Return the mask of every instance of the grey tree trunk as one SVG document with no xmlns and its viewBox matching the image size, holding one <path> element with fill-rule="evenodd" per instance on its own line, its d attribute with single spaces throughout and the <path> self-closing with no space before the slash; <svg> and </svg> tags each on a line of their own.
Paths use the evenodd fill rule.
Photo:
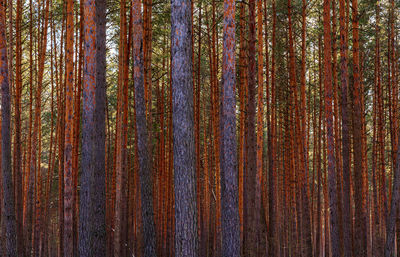
<svg viewBox="0 0 400 257">
<path fill-rule="evenodd" d="M 96 0 L 95 9 L 96 7 L 96 16 L 95 20 L 96 24 L 96 78 L 95 101 L 96 102 L 94 120 L 94 152 L 93 179 L 92 194 L 91 192 L 92 202 L 92 256 L 102 257 L 106 257 L 106 217 L 105 213 L 106 209 L 106 186 L 105 182 L 106 178 L 105 161 L 105 146 L 106 132 L 105 128 L 106 108 L 106 66 L 106 16 L 107 0 Z"/>
<path fill-rule="evenodd" d="M 16 257 L 16 227 L 14 199 L 14 193 L 11 160 L 11 147 L 10 124 L 10 108 L 11 104 L 10 99 L 10 94 L 8 72 L 7 47 L 5 29 L 6 24 L 5 23 L 6 19 L 5 12 L 6 2 L 2 0 L 0 2 L 0 73 L 1 95 L 1 113 L 2 117 L 1 126 L 1 138 L 2 136 L 1 145 L 2 157 L 1 164 L 2 177 L 3 195 L 3 212 L 1 216 L 5 223 L 6 239 L 6 247 L 5 256 L 10 257 Z"/>
<path fill-rule="evenodd" d="M 172 59 L 171 68 L 173 104 L 173 136 L 174 170 L 175 206 L 175 257 L 193 257 L 198 256 L 198 243 L 196 203 L 195 151 L 194 138 L 193 90 L 192 81 L 192 58 L 191 37 L 192 33 L 191 22 L 191 0 L 171 0 L 171 55 Z"/>
<path fill-rule="evenodd" d="M 82 257 L 89 257 L 91 254 L 91 239 L 92 235 L 91 226 L 91 220 L 92 212 L 91 199 L 92 185 L 91 180 L 93 177 L 93 169 L 94 161 L 93 157 L 94 143 L 94 116 L 95 100 L 96 78 L 96 56 L 95 39 L 96 35 L 95 12 L 95 0 L 84 0 L 84 7 L 84 62 L 83 75 L 84 79 L 83 92 L 82 129 L 82 143 L 81 176 L 80 180 L 81 186 L 80 194 L 79 229 L 79 255 Z"/>
<path fill-rule="evenodd" d="M 221 194 L 222 212 L 222 256 L 229 257 L 240 256 L 240 228 L 238 198 L 238 181 L 236 135 L 236 112 L 235 85 L 236 81 L 235 60 L 235 4 L 234 0 L 224 0 L 224 18 L 223 59 L 223 93 L 222 124 L 222 143 L 221 145 L 222 149 L 221 162 L 222 160 L 221 180 L 222 190 Z"/>
<path fill-rule="evenodd" d="M 144 73 L 143 50 L 143 25 L 140 0 L 134 0 L 132 6 L 133 31 L 134 31 L 132 40 L 133 44 L 134 74 L 135 100 L 137 139 L 138 150 L 139 170 L 142 207 L 142 221 L 143 225 L 142 230 L 142 239 L 144 243 L 142 246 L 142 256 L 147 257 L 156 257 L 156 239 L 154 221 L 152 189 L 150 156 L 149 149 L 148 134 L 146 116 L 146 109 L 144 95 Z"/>
<path fill-rule="evenodd" d="M 106 252 L 105 211 L 105 88 L 105 0 L 86 0 L 84 4 L 84 29 L 85 33 L 84 56 L 84 79 L 82 125 L 82 157 L 81 166 L 82 168 L 81 179 L 80 204 L 79 253 L 81 257 L 98 256 L 105 256 Z"/>
</svg>

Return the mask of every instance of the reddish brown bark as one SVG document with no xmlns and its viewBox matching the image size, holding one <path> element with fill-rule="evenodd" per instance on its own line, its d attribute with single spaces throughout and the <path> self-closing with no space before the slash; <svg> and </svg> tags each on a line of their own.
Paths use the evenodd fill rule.
<svg viewBox="0 0 400 257">
<path fill-rule="evenodd" d="M 268 129 L 268 144 L 269 146 L 268 151 L 269 167 L 268 165 L 269 187 L 269 222 L 268 247 L 269 256 L 279 256 L 279 248 L 277 231 L 277 200 L 276 185 L 277 183 L 275 170 L 277 166 L 275 163 L 275 122 L 276 118 L 275 109 L 275 83 L 276 78 L 275 69 L 276 25 L 276 11 L 275 0 L 272 3 L 272 45 L 271 68 L 271 109 L 270 126 Z"/>
<path fill-rule="evenodd" d="M 21 136 L 21 105 L 22 83 L 22 55 L 21 32 L 21 12 L 22 14 L 21 0 L 17 0 L 16 13 L 16 56 L 15 71 L 16 75 L 15 82 L 15 128 L 14 151 L 14 158 L 13 165 L 15 181 L 15 206 L 16 210 L 17 240 L 17 255 L 22 256 L 24 252 L 23 223 L 23 184 L 22 175 Z"/>
<path fill-rule="evenodd" d="M 335 164 L 336 165 L 334 149 L 335 149 L 335 145 L 333 133 L 333 124 L 332 101 L 332 73 L 331 66 L 332 68 L 331 51 L 331 41 L 330 6 L 331 0 L 324 0 L 324 52 L 324 75 L 325 97 L 325 109 L 326 121 L 327 137 L 328 171 L 329 202 L 330 218 L 330 228 L 331 250 L 332 257 L 340 256 L 339 235 L 339 223 L 338 216 L 337 185 L 336 178 L 337 180 Z"/>
<path fill-rule="evenodd" d="M 239 140 L 239 157 L 238 161 L 239 177 L 238 179 L 239 183 L 238 187 L 239 193 L 239 216 L 240 220 L 241 246 L 243 245 L 244 227 L 244 204 L 243 200 L 244 194 L 243 188 L 244 184 L 243 184 L 245 161 L 245 107 L 246 103 L 245 94 L 247 86 L 247 76 L 246 61 L 245 54 L 246 56 L 245 35 L 245 6 L 242 2 L 239 7 L 240 9 L 240 13 L 239 30 L 240 34 L 239 39 L 239 74 L 240 81 L 239 100 L 240 105 L 239 124 L 239 129 L 240 129 L 238 142 Z"/>
<path fill-rule="evenodd" d="M 367 243 L 366 232 L 366 199 L 364 193 L 364 188 L 365 188 L 363 176 L 364 171 L 363 166 L 362 137 L 362 127 L 363 125 L 361 119 L 356 117 L 361 117 L 362 113 L 362 104 L 361 100 L 362 96 L 360 76 L 359 49 L 359 38 L 358 7 L 357 0 L 352 0 L 352 17 L 353 45 L 353 78 L 354 82 L 353 87 L 353 141 L 354 167 L 354 191 L 355 213 L 355 229 L 354 233 L 356 234 L 354 245 L 354 256 L 366 256 Z"/>
</svg>

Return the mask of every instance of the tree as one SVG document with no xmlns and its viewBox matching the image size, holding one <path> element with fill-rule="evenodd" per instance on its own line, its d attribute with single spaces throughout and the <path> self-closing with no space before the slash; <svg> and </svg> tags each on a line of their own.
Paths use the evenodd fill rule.
<svg viewBox="0 0 400 257">
<path fill-rule="evenodd" d="M 171 0 L 171 71 L 173 102 L 173 131 L 174 165 L 175 211 L 175 256 L 180 257 L 193 257 L 198 256 L 197 228 L 196 197 L 195 161 L 194 136 L 193 128 L 194 124 L 193 115 L 193 94 L 192 77 L 191 18 L 190 1 L 186 0 Z"/>
<path fill-rule="evenodd" d="M 84 62 L 83 77 L 84 75 L 83 98 L 82 127 L 82 157 L 81 164 L 82 170 L 81 177 L 81 181 L 79 221 L 79 255 L 83 257 L 91 255 L 93 250 L 91 244 L 93 234 L 91 220 L 93 214 L 92 197 L 92 177 L 94 181 L 94 168 L 95 164 L 98 160 L 94 159 L 94 146 L 95 140 L 94 135 L 95 125 L 94 121 L 96 102 L 96 81 L 97 73 L 96 32 L 96 0 L 88 0 L 84 2 L 84 26 L 83 24 L 85 38 L 84 39 Z"/>
<path fill-rule="evenodd" d="M 339 222 L 337 210 L 338 209 L 337 196 L 337 184 L 336 180 L 335 157 L 334 148 L 333 125 L 332 100 L 332 73 L 331 69 L 332 65 L 331 56 L 331 42 L 330 7 L 331 0 L 324 0 L 324 13 L 323 17 L 324 29 L 324 75 L 325 97 L 325 112 L 326 118 L 327 140 L 328 162 L 328 176 L 329 198 L 330 220 L 331 253 L 333 257 L 340 257 L 339 236 Z"/>
<path fill-rule="evenodd" d="M 255 123 L 256 103 L 255 99 L 256 83 L 256 78 L 255 74 L 256 70 L 256 53 L 255 46 L 256 42 L 255 19 L 255 0 L 249 0 L 249 14 L 248 27 L 249 31 L 248 46 L 248 90 L 247 103 L 246 124 L 247 128 L 246 143 L 246 169 L 244 177 L 244 246 L 244 256 L 248 257 L 257 255 L 258 249 L 258 239 L 257 241 L 260 219 L 260 213 L 258 201 L 256 198 L 257 172 L 256 161 L 256 136 Z"/>
<path fill-rule="evenodd" d="M 344 254 L 345 257 L 350 257 L 352 253 L 352 232 L 351 213 L 350 178 L 350 140 L 349 127 L 348 106 L 347 102 L 348 96 L 348 76 L 347 53 L 347 30 L 345 24 L 345 0 L 340 0 L 339 3 L 340 49 L 340 70 L 341 92 L 341 103 L 342 133 L 342 162 L 343 184 L 343 207 L 342 211 Z"/>
<path fill-rule="evenodd" d="M 73 70 L 73 63 L 74 51 L 73 47 L 74 43 L 74 25 L 73 16 L 74 4 L 73 0 L 68 0 L 66 3 L 66 37 L 65 60 L 66 79 L 65 120 L 65 132 L 64 155 L 64 232 L 63 238 L 64 248 L 64 256 L 66 257 L 73 256 L 74 249 L 73 248 L 73 182 L 72 159 L 72 148 L 73 124 L 73 85 L 74 81 Z"/>
<path fill-rule="evenodd" d="M 22 55 L 21 32 L 21 12 L 22 14 L 21 0 L 17 0 L 16 19 L 16 60 L 15 71 L 16 75 L 15 84 L 15 128 L 14 151 L 14 160 L 13 164 L 15 181 L 15 203 L 16 213 L 17 235 L 17 251 L 19 256 L 22 256 L 24 251 L 23 224 L 23 204 L 22 171 L 21 127 L 21 105 L 22 83 Z"/>
<path fill-rule="evenodd" d="M 354 82 L 353 87 L 353 144 L 354 166 L 354 191 L 355 213 L 355 229 L 354 234 L 359 236 L 355 237 L 354 248 L 354 256 L 365 256 L 367 252 L 367 233 L 366 229 L 367 223 L 365 211 L 366 209 L 366 201 L 364 189 L 366 187 L 364 183 L 363 173 L 365 172 L 363 166 L 362 137 L 362 119 L 360 118 L 362 114 L 362 102 L 361 100 L 363 92 L 361 90 L 360 71 L 359 48 L 359 24 L 358 7 L 357 0 L 352 0 L 352 20 L 353 42 L 353 78 Z"/>
<path fill-rule="evenodd" d="M 238 178 L 236 146 L 236 121 L 235 86 L 235 5 L 234 0 L 224 0 L 224 37 L 223 60 L 223 96 L 222 119 L 223 126 L 222 137 L 222 170 L 221 174 L 222 178 L 222 192 L 221 196 L 222 210 L 222 256 L 240 256 L 240 227 L 238 201 Z"/>
<path fill-rule="evenodd" d="M 107 96 L 106 91 L 107 87 L 106 82 L 106 16 L 107 0 L 96 0 L 95 5 L 96 15 L 95 19 L 96 27 L 96 79 L 95 102 L 94 131 L 94 158 L 92 189 L 91 197 L 92 205 L 92 230 L 93 236 L 91 240 L 92 244 L 92 255 L 101 257 L 106 255 L 106 184 L 106 159 L 105 146 L 106 132 L 105 125 Z"/>
<path fill-rule="evenodd" d="M 10 257 L 17 256 L 16 233 L 16 223 L 14 199 L 14 189 L 12 177 L 11 152 L 11 135 L 10 131 L 11 113 L 11 103 L 9 81 L 6 36 L 6 13 L 5 15 L 6 2 L 3 0 L 0 3 L 0 73 L 1 95 L 1 170 L 3 194 L 3 213 L 2 217 L 5 223 L 6 241 L 6 245 L 5 256 Z"/>
<path fill-rule="evenodd" d="M 156 256 L 156 240 L 155 236 L 152 192 L 151 171 L 151 166 L 150 162 L 148 136 L 146 117 L 146 111 L 144 92 L 144 81 L 143 44 L 143 36 L 141 6 L 140 0 L 134 0 L 132 6 L 133 28 L 135 32 L 133 36 L 134 73 L 135 97 L 136 121 L 138 153 L 139 165 L 140 183 L 142 206 L 143 235 L 144 247 L 142 250 L 142 256 L 147 257 Z"/>
<path fill-rule="evenodd" d="M 277 231 L 278 233 L 277 222 L 277 211 L 276 204 L 277 200 L 276 185 L 276 175 L 275 168 L 276 170 L 275 157 L 275 133 L 276 129 L 275 122 L 276 118 L 275 107 L 275 91 L 276 79 L 275 66 L 276 28 L 276 4 L 274 0 L 272 2 L 272 45 L 271 68 L 271 110 L 269 126 L 268 131 L 268 171 L 269 179 L 268 183 L 269 189 L 269 232 L 268 236 L 269 256 L 278 256 L 279 252 Z"/>
</svg>

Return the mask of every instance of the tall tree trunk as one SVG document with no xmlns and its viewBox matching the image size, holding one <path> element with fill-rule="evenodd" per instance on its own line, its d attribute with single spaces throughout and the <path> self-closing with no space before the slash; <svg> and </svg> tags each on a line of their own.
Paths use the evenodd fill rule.
<svg viewBox="0 0 400 257">
<path fill-rule="evenodd" d="M 114 256 L 126 257 L 124 253 L 126 245 L 124 234 L 125 227 L 124 223 L 126 192 L 126 175 L 127 169 L 126 160 L 126 148 L 125 133 L 127 125 L 125 121 L 125 111 L 127 103 L 125 96 L 127 93 L 127 85 L 125 81 L 127 74 L 126 72 L 127 68 L 127 44 L 126 11 L 126 0 L 120 2 L 120 29 L 121 31 L 119 39 L 118 79 L 117 114 L 115 144 L 115 205 L 114 242 Z"/>
<path fill-rule="evenodd" d="M 257 93 L 257 128 L 256 151 L 257 156 L 256 161 L 256 181 L 255 188 L 256 210 L 260 210 L 260 221 L 258 231 L 257 240 L 259 244 L 258 249 L 257 256 L 265 256 L 266 246 L 265 241 L 266 237 L 265 232 L 265 227 L 261 220 L 264 221 L 265 215 L 261 215 L 263 206 L 262 203 L 262 190 L 263 168 L 264 122 L 264 116 L 263 112 L 264 106 L 264 91 L 263 70 L 264 66 L 263 57 L 264 57 L 263 52 L 264 41 L 263 40 L 263 9 L 262 11 L 263 1 L 259 0 L 257 3 L 257 38 L 258 42 L 257 53 L 258 54 L 257 59 L 258 64 L 257 73 L 257 80 L 258 84 Z"/>
<path fill-rule="evenodd" d="M 93 236 L 91 240 L 92 242 L 92 255 L 95 256 L 102 257 L 106 256 L 106 198 L 106 160 L 105 146 L 106 132 L 105 128 L 106 108 L 107 99 L 106 92 L 107 87 L 106 82 L 106 16 L 107 0 L 96 0 L 95 4 L 96 18 L 95 16 L 96 30 L 96 79 L 95 100 L 94 131 L 94 154 L 93 158 L 94 162 L 93 171 L 93 182 L 91 197 L 92 207 L 92 230 Z"/>
<path fill-rule="evenodd" d="M 301 104 L 300 108 L 301 126 L 301 133 L 300 137 L 301 145 L 301 161 L 304 169 L 301 175 L 301 184 L 302 210 L 303 218 L 302 216 L 304 236 L 303 243 L 303 256 L 312 256 L 313 251 L 312 244 L 312 229 L 310 215 L 310 210 L 308 184 L 308 175 L 309 171 L 308 158 L 308 147 L 307 120 L 306 93 L 306 24 L 306 17 L 307 5 L 305 0 L 302 0 L 302 38 L 301 47 L 302 51 L 301 64 L 301 79 L 300 98 Z"/>
<path fill-rule="evenodd" d="M 340 62 L 341 98 L 342 138 L 342 162 L 343 184 L 343 204 L 342 213 L 343 235 L 343 249 L 344 257 L 348 257 L 352 256 L 352 237 L 351 207 L 350 182 L 350 139 L 349 128 L 348 105 L 347 101 L 348 97 L 348 77 L 347 54 L 347 29 L 345 25 L 345 0 L 339 0 L 340 40 Z"/>
<path fill-rule="evenodd" d="M 324 41 L 324 75 L 325 97 L 325 112 L 326 118 L 327 140 L 328 162 L 329 198 L 330 220 L 331 253 L 332 257 L 336 257 L 340 256 L 338 215 L 337 211 L 338 207 L 337 200 L 337 189 L 335 161 L 333 127 L 332 98 L 332 80 L 331 41 L 330 6 L 331 0 L 324 0 Z"/>
<path fill-rule="evenodd" d="M 240 109 L 239 120 L 239 129 L 240 127 L 239 136 L 239 152 L 238 167 L 239 177 L 238 179 L 239 183 L 238 187 L 239 195 L 239 211 L 241 242 L 240 240 L 241 248 L 241 254 L 243 251 L 244 223 L 244 207 L 244 193 L 243 189 L 244 185 L 243 181 L 245 166 L 245 141 L 246 143 L 245 134 L 245 105 L 246 101 L 245 97 L 245 93 L 247 86 L 247 70 L 245 65 L 246 61 L 245 54 L 246 56 L 245 29 L 245 5 L 242 1 L 239 7 L 240 11 L 239 22 L 239 31 L 240 35 L 239 42 L 239 76 L 240 80 L 239 87 L 240 85 L 239 96 Z"/>
<path fill-rule="evenodd" d="M 137 137 L 140 183 L 142 206 L 143 237 L 144 247 L 142 250 L 142 256 L 145 257 L 156 256 L 156 241 L 154 225 L 153 200 L 152 196 L 151 167 L 149 148 L 148 135 L 146 119 L 146 112 L 144 90 L 144 80 L 143 51 L 142 47 L 143 42 L 143 38 L 141 6 L 140 0 L 134 0 L 132 7 L 133 29 L 135 32 L 133 36 L 134 71 L 135 99 Z"/>
<path fill-rule="evenodd" d="M 366 206 L 365 207 L 364 184 L 363 175 L 364 171 L 363 166 L 362 137 L 362 124 L 361 117 L 362 113 L 361 98 L 362 91 L 361 90 L 359 57 L 359 38 L 358 11 L 357 0 L 352 0 L 352 20 L 353 42 L 353 77 L 354 81 L 353 90 L 353 106 L 354 110 L 353 121 L 353 142 L 354 164 L 354 192 L 355 214 L 355 236 L 354 253 L 356 257 L 366 256 L 367 245 L 366 230 L 366 216 L 365 212 Z"/>
<path fill-rule="evenodd" d="M 81 164 L 82 170 L 80 178 L 80 189 L 79 232 L 79 256 L 83 257 L 87 257 L 91 255 L 92 251 L 91 243 L 92 239 L 92 205 L 91 200 L 92 190 L 92 184 L 91 180 L 94 176 L 93 169 L 95 164 L 94 153 L 94 132 L 95 126 L 94 121 L 96 101 L 95 97 L 96 87 L 96 59 L 97 55 L 96 48 L 96 11 L 95 0 L 86 0 L 83 4 L 84 19 L 82 16 L 84 37 L 84 62 L 83 77 L 84 75 L 83 96 L 82 125 L 82 157 Z M 75 136 L 79 134 L 79 130 L 75 130 Z M 75 112 L 75 115 L 79 115 L 79 112 Z M 79 146 L 76 142 L 75 147 Z M 78 103 L 74 106 L 77 108 Z"/>
<path fill-rule="evenodd" d="M 2 220 L 4 220 L 5 227 L 6 247 L 5 256 L 10 257 L 17 256 L 16 229 L 16 223 L 14 199 L 14 191 L 12 175 L 11 154 L 11 135 L 10 131 L 11 113 L 11 104 L 8 71 L 7 46 L 6 41 L 6 16 L 5 12 L 6 4 L 5 0 L 1 0 L 0 3 L 0 73 L 1 95 L 1 119 L 1 168 L 3 197 L 3 211 Z"/>
<path fill-rule="evenodd" d="M 15 192 L 16 223 L 17 225 L 17 252 L 19 256 L 23 256 L 24 249 L 23 228 L 23 189 L 22 170 L 21 163 L 22 165 L 21 146 L 21 105 L 22 83 L 22 55 L 21 32 L 21 20 L 22 6 L 21 0 L 17 0 L 16 21 L 16 70 L 15 93 L 15 122 L 14 159 Z"/>
<path fill-rule="evenodd" d="M 276 179 L 275 166 L 276 168 L 275 159 L 275 121 L 276 117 L 275 112 L 275 69 L 276 25 L 276 11 L 275 0 L 272 0 L 272 45 L 271 68 L 271 109 L 270 126 L 268 129 L 268 160 L 269 194 L 269 218 L 268 251 L 270 257 L 279 256 L 277 220 L 277 190 Z"/>
<path fill-rule="evenodd" d="M 236 116 L 235 93 L 235 5 L 234 0 L 224 0 L 224 19 L 223 78 L 223 93 L 222 122 L 223 126 L 222 137 L 222 168 L 221 177 L 222 181 L 221 185 L 222 189 L 221 199 L 222 207 L 222 256 L 240 256 L 240 228 L 238 202 L 238 187 L 236 143 Z"/>
<path fill-rule="evenodd" d="M 191 36 L 190 1 L 186 0 L 171 0 L 171 55 L 172 60 L 171 64 L 173 104 L 173 131 L 175 198 L 175 256 L 180 257 L 193 257 L 198 256 L 198 242 L 196 204 L 196 195 L 195 162 L 194 157 L 195 151 L 194 147 L 193 118 L 192 65 Z"/>
<path fill-rule="evenodd" d="M 66 10 L 66 39 L 65 58 L 66 82 L 65 115 L 65 131 L 64 154 L 64 232 L 63 238 L 64 242 L 64 256 L 67 257 L 73 256 L 74 251 L 73 246 L 73 191 L 74 193 L 73 185 L 72 154 L 73 120 L 73 85 L 74 81 L 73 72 L 73 61 L 74 51 L 73 47 L 74 43 L 74 24 L 73 20 L 74 10 L 74 4 L 73 0 L 68 0 Z"/>
<path fill-rule="evenodd" d="M 249 76 L 248 83 L 247 110 L 246 122 L 247 128 L 246 160 L 247 164 L 244 179 L 244 247 L 244 256 L 248 257 L 257 255 L 258 249 L 258 240 L 257 240 L 259 224 L 260 210 L 256 209 L 258 205 L 256 198 L 257 170 L 256 167 L 256 137 L 255 124 L 256 104 L 255 100 L 256 82 L 255 71 L 256 73 L 256 59 L 255 46 L 256 42 L 255 19 L 255 0 L 249 0 L 249 17 L 248 24 L 249 28 L 248 59 L 248 72 Z"/>
<path fill-rule="evenodd" d="M 25 242 L 26 254 L 30 254 L 31 244 L 32 215 L 33 197 L 33 184 L 34 174 L 32 174 L 30 167 L 31 156 L 32 152 L 32 134 L 33 112 L 33 69 L 32 67 L 29 73 L 29 90 L 30 94 L 29 109 L 29 114 L 28 149 L 28 155 L 26 163 L 26 171 L 27 175 L 26 188 L 27 195 L 25 196 L 26 200 L 24 206 L 24 236 Z M 29 64 L 31 68 L 33 64 L 33 22 L 30 22 L 29 29 Z M 32 21 L 33 19 L 33 7 L 32 0 L 30 0 L 30 11 L 29 20 Z"/>
</svg>

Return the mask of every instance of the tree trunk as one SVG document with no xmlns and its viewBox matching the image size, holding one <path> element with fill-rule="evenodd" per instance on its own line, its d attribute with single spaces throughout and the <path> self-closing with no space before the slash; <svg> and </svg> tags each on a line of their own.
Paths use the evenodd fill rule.
<svg viewBox="0 0 400 257">
<path fill-rule="evenodd" d="M 197 256 L 198 242 L 196 204 L 196 196 L 195 161 L 194 136 L 193 127 L 194 123 L 193 118 L 193 100 L 192 73 L 191 30 L 190 1 L 186 0 L 171 0 L 171 52 L 172 62 L 171 64 L 173 104 L 173 136 L 174 158 L 175 204 L 175 256 L 180 257 L 193 257 Z"/>
<path fill-rule="evenodd" d="M 73 20 L 74 8 L 74 4 L 73 0 L 67 0 L 66 19 L 66 37 L 65 60 L 66 80 L 65 119 L 64 167 L 64 233 L 63 237 L 64 243 L 64 256 L 67 257 L 73 256 L 73 211 L 73 191 L 74 193 L 73 185 L 72 154 L 73 120 L 73 85 L 74 81 L 73 72 L 73 61 L 74 51 L 73 47 L 74 39 L 74 24 Z"/>
<path fill-rule="evenodd" d="M 16 222 L 17 226 L 17 250 L 18 256 L 23 256 L 24 251 L 23 226 L 23 189 L 22 170 L 21 163 L 22 165 L 21 146 L 21 105 L 22 83 L 22 56 L 21 33 L 21 15 L 22 11 L 21 4 L 21 0 L 17 0 L 16 23 L 16 64 L 15 99 L 15 123 L 14 158 L 15 193 Z"/>
<path fill-rule="evenodd" d="M 249 28 L 248 59 L 248 72 L 249 76 L 248 83 L 247 109 L 246 124 L 247 128 L 246 155 L 246 170 L 244 178 L 244 249 L 244 256 L 249 257 L 257 255 L 258 249 L 258 242 L 257 238 L 258 234 L 260 211 L 257 207 L 258 205 L 256 198 L 257 171 L 256 166 L 256 136 L 255 125 L 256 103 L 255 97 L 256 89 L 256 78 L 255 74 L 256 70 L 256 59 L 255 46 L 256 42 L 255 19 L 255 0 L 249 0 L 249 17 L 248 24 Z"/>
<path fill-rule="evenodd" d="M 328 176 L 330 220 L 331 253 L 332 257 L 336 257 L 340 256 L 338 215 L 337 211 L 338 207 L 337 200 L 337 189 L 335 161 L 333 127 L 332 98 L 332 73 L 331 66 L 332 68 L 331 53 L 331 42 L 330 7 L 331 0 L 324 0 L 324 74 L 325 96 L 325 112 L 326 118 L 327 140 L 328 162 Z"/>
<path fill-rule="evenodd" d="M 143 38 L 141 4 L 139 0 L 134 0 L 132 7 L 133 29 L 135 32 L 133 35 L 134 72 L 135 98 L 136 121 L 139 167 L 139 169 L 142 206 L 143 237 L 144 247 L 142 250 L 142 256 L 145 257 L 156 256 L 156 239 L 155 235 L 152 192 L 151 171 L 151 166 L 149 148 L 148 135 L 146 119 L 146 112 L 144 90 L 144 77 L 143 48 L 142 50 Z"/>
<path fill-rule="evenodd" d="M 347 30 L 345 24 L 345 0 L 339 0 L 340 44 L 340 61 L 341 97 L 342 139 L 342 162 L 343 184 L 343 202 L 342 215 L 343 231 L 343 249 L 344 257 L 348 257 L 352 256 L 352 237 L 351 207 L 350 182 L 350 140 L 349 127 L 348 106 L 347 102 L 348 96 L 348 77 L 347 54 Z"/>
<path fill-rule="evenodd" d="M 279 253 L 277 221 L 277 208 L 276 204 L 278 199 L 277 196 L 276 174 L 275 171 L 276 164 L 275 163 L 275 121 L 276 117 L 275 112 L 275 60 L 276 24 L 276 13 L 275 0 L 272 0 L 272 45 L 271 68 L 271 111 L 270 126 L 268 129 L 268 158 L 269 160 L 268 165 L 269 187 L 269 224 L 268 247 L 269 257 L 278 257 Z"/>
<path fill-rule="evenodd" d="M 94 131 L 95 127 L 94 120 L 96 101 L 95 102 L 96 82 L 96 77 L 97 73 L 96 68 L 96 24 L 95 20 L 96 11 L 95 0 L 86 0 L 83 4 L 84 19 L 83 30 L 85 36 L 84 53 L 84 66 L 83 77 L 84 75 L 83 96 L 82 125 L 82 157 L 81 164 L 82 170 L 80 178 L 80 189 L 79 232 L 79 256 L 83 257 L 87 257 L 91 255 L 92 251 L 91 243 L 92 239 L 92 208 L 94 208 L 91 203 L 92 187 L 91 178 L 94 178 L 93 168 L 95 164 L 94 154 Z M 77 151 L 78 142 L 75 142 L 75 151 Z M 75 136 L 79 134 L 79 130 L 75 130 Z M 74 115 L 80 115 L 77 110 Z M 78 102 L 74 107 L 78 108 Z"/>
<path fill-rule="evenodd" d="M 4 220 L 5 226 L 6 247 L 5 256 L 9 257 L 13 257 L 17 256 L 16 229 L 16 223 L 14 199 L 14 191 L 12 175 L 11 154 L 11 136 L 10 132 L 11 112 L 11 106 L 10 91 L 8 73 L 7 45 L 6 40 L 6 17 L 5 12 L 6 2 L 3 0 L 0 3 L 0 73 L 1 95 L 1 119 L 1 162 L 3 198 L 3 211 L 2 219 Z"/>
<path fill-rule="evenodd" d="M 91 196 L 92 206 L 92 230 L 93 236 L 91 240 L 92 242 L 92 255 L 95 256 L 102 257 L 106 256 L 106 207 L 106 165 L 105 141 L 106 137 L 105 125 L 107 97 L 106 92 L 107 87 L 106 82 L 106 16 L 107 0 L 96 0 L 95 5 L 96 15 L 95 19 L 96 27 L 96 83 L 95 96 L 94 135 L 94 150 L 93 183 Z"/>
<path fill-rule="evenodd" d="M 367 245 L 366 230 L 366 222 L 365 205 L 366 205 L 364 193 L 364 182 L 363 175 L 364 171 L 363 166 L 362 137 L 362 124 L 361 117 L 362 113 L 361 98 L 362 91 L 361 91 L 359 55 L 359 33 L 357 0 L 352 0 L 352 17 L 353 45 L 353 77 L 354 81 L 353 90 L 353 108 L 354 112 L 353 119 L 353 142 L 354 164 L 354 192 L 355 214 L 355 234 L 354 255 L 357 257 L 366 256 Z"/>
<path fill-rule="evenodd" d="M 222 206 L 222 256 L 240 256 L 240 228 L 238 204 L 238 187 L 236 143 L 236 116 L 235 93 L 235 5 L 234 0 L 226 0 L 224 3 L 224 32 L 223 65 L 223 93 L 222 122 L 223 126 L 222 135 L 222 170 L 221 175 L 222 183 L 222 196 L 221 200 Z"/>
</svg>

